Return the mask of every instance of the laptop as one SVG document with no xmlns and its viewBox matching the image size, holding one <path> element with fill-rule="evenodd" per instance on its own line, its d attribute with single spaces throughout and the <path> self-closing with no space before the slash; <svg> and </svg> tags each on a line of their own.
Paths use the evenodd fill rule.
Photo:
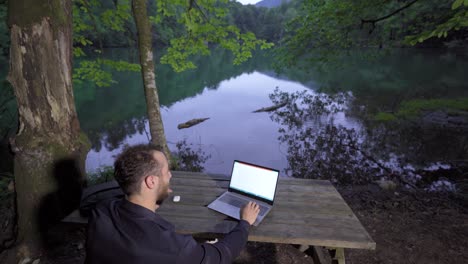
<svg viewBox="0 0 468 264">
<path fill-rule="evenodd" d="M 240 209 L 250 201 L 256 202 L 260 207 L 260 211 L 254 224 L 255 227 L 262 221 L 272 208 L 273 204 L 279 175 L 279 171 L 277 170 L 237 160 L 234 161 L 230 182 L 228 190 L 211 203 L 207 207 L 239 220 L 240 218 Z"/>
</svg>

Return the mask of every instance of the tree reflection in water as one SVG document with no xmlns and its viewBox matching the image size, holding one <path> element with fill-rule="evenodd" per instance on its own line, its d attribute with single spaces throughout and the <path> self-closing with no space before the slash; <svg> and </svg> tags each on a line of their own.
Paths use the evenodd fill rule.
<svg viewBox="0 0 468 264">
<path fill-rule="evenodd" d="M 277 90 L 269 96 L 274 104 L 289 102 L 286 106 L 270 114 L 271 119 L 281 125 L 279 140 L 287 146 L 288 174 L 294 177 L 305 178 L 328 179 L 337 184 L 364 184 L 384 178 L 412 187 L 430 189 L 434 182 L 442 180 L 450 182 L 462 181 L 466 172 L 466 161 L 468 157 L 468 126 L 448 126 L 440 123 L 428 122 L 422 118 L 397 120 L 390 122 L 377 122 L 368 117 L 364 106 L 353 105 L 355 101 L 351 93 L 323 94 L 314 94 L 307 92 L 285 93 Z M 447 172 L 456 170 L 448 178 Z"/>
</svg>

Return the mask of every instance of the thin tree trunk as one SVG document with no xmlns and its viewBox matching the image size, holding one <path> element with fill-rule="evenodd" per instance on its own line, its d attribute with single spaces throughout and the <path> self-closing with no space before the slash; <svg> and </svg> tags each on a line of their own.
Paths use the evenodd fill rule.
<svg viewBox="0 0 468 264">
<path fill-rule="evenodd" d="M 160 111 L 159 99 L 157 89 L 155 75 L 155 68 L 153 59 L 151 27 L 147 14 L 147 9 L 146 0 L 133 0 L 132 5 L 133 17 L 134 17 L 137 30 L 141 69 L 144 83 L 144 87 L 151 138 L 151 142 L 156 145 L 162 148 L 169 161 L 170 161 L 170 153 L 166 141 L 163 124 Z"/>
<path fill-rule="evenodd" d="M 42 253 L 47 241 L 45 234 L 47 227 L 56 221 L 74 207 L 78 207 L 81 188 L 84 181 L 83 173 L 85 156 L 89 147 L 86 137 L 81 134 L 73 97 L 71 71 L 72 41 L 71 0 L 23 0 L 21 1 L 9 1 L 9 24 L 11 29 L 10 68 L 8 79 L 13 87 L 17 101 L 19 116 L 19 127 L 15 139 L 11 141 L 11 148 L 15 154 L 14 163 L 15 184 L 18 221 L 18 248 L 17 255 L 19 259 L 36 257 Z"/>
</svg>

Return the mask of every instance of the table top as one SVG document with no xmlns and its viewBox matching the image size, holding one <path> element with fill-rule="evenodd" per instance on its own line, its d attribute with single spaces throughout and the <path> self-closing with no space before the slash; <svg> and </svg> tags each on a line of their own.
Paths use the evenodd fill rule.
<svg viewBox="0 0 468 264">
<path fill-rule="evenodd" d="M 248 240 L 253 241 L 277 243 L 300 244 L 344 248 L 375 249 L 375 243 L 349 207 L 335 188 L 329 181 L 321 180 L 286 178 L 279 179 L 273 208 L 258 227 L 251 227 Z M 175 225 L 177 232 L 201 236 L 211 237 L 226 233 L 233 229 L 238 221 L 205 207 L 211 202 L 228 189 L 229 178 L 223 175 L 172 171 L 171 187 L 174 191 L 156 212 Z M 63 221 L 76 222 L 86 222 L 85 218 L 79 216 L 79 212 L 75 211 Z M 180 202 L 174 203 L 171 198 L 177 194 L 181 197 Z M 96 185 L 85 190 L 85 194 L 100 188 Z M 115 182 L 102 185 L 109 187 L 116 186 Z"/>
<path fill-rule="evenodd" d="M 272 209 L 259 226 L 250 228 L 249 241 L 296 244 L 349 248 L 375 249 L 375 243 L 349 207 L 335 188 L 329 181 L 304 179 L 280 178 L 278 185 L 274 204 Z M 205 207 L 213 200 L 227 190 L 230 178 L 222 175 L 216 175 L 186 172 L 172 172 L 171 187 L 174 191 L 157 212 L 176 226 L 178 232 L 190 234 L 227 233 L 234 227 L 237 222 L 224 215 Z M 182 198 L 177 204 L 171 200 L 173 195 L 178 195 Z"/>
</svg>

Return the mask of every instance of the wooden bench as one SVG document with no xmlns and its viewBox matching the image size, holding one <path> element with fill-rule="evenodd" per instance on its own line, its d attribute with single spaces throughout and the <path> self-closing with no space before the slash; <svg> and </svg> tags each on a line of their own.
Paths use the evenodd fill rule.
<svg viewBox="0 0 468 264">
<path fill-rule="evenodd" d="M 274 207 L 258 227 L 252 227 L 248 237 L 249 241 L 295 244 L 303 245 L 301 250 L 305 250 L 309 245 L 326 248 L 336 250 L 335 258 L 340 264 L 345 263 L 344 254 L 344 248 L 365 249 L 375 250 L 376 245 L 347 204 L 329 181 L 302 179 L 280 178 L 277 189 Z M 205 207 L 228 188 L 229 180 L 226 176 L 209 174 L 172 171 L 171 188 L 175 191 L 170 195 L 179 195 L 182 199 L 177 203 L 173 202 L 171 196 L 156 212 L 175 225 L 178 232 L 208 238 L 219 236 L 228 232 L 235 226 L 237 222 L 219 213 Z M 84 191 L 84 196 L 103 188 L 111 189 L 117 186 L 115 181 L 98 186 L 94 186 Z M 81 217 L 77 210 L 63 220 L 69 222 L 86 223 L 86 218 Z"/>
</svg>

